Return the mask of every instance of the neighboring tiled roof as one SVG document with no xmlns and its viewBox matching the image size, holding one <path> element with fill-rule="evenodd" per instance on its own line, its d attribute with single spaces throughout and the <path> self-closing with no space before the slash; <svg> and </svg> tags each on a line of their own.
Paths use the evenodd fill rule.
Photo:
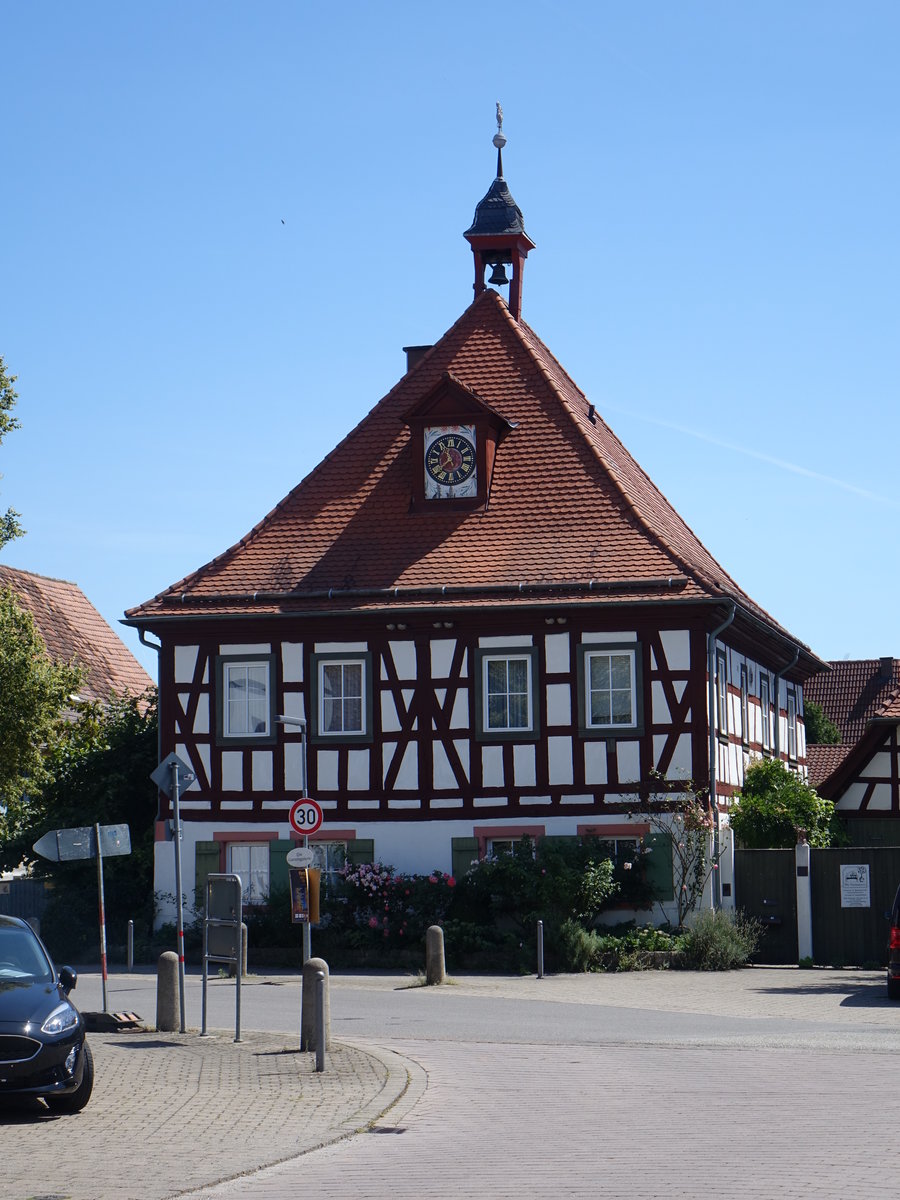
<svg viewBox="0 0 900 1200">
<path fill-rule="evenodd" d="M 823 744 L 808 744 L 807 751 L 808 779 L 811 786 L 817 787 L 834 772 L 854 749 L 854 745 L 850 744 L 833 745 Z"/>
<path fill-rule="evenodd" d="M 891 710 L 885 711 L 890 703 L 897 709 L 896 716 L 900 720 L 900 707 L 897 700 L 897 694 L 900 687 L 900 659 L 871 659 L 834 661 L 830 663 L 831 671 L 808 681 L 804 692 L 805 698 L 818 704 L 829 718 L 836 723 L 840 731 L 842 743 L 855 743 L 862 736 L 869 721 L 878 716 L 889 718 Z"/>
<path fill-rule="evenodd" d="M 557 598 L 585 599 L 573 585 L 599 584 L 593 602 L 609 588 L 618 600 L 733 599 L 777 635 L 789 636 L 752 601 L 713 558 L 611 431 L 530 327 L 514 321 L 500 295 L 486 289 L 427 354 L 358 425 L 279 505 L 236 545 L 193 574 L 126 615 L 140 621 L 159 616 L 378 608 L 401 602 L 386 589 L 401 588 L 403 605 L 433 603 L 435 598 L 417 597 L 408 589 L 442 586 L 494 589 L 491 603 L 517 603 L 511 590 L 524 583 L 520 602 L 540 588 L 559 587 Z M 448 371 L 515 426 L 498 451 L 486 510 L 410 512 L 412 454 L 405 415 Z M 476 599 L 453 595 L 454 606 Z M 806 665 L 819 663 L 804 647 Z"/>
<path fill-rule="evenodd" d="M 0 565 L 0 588 L 11 588 L 16 594 L 22 607 L 31 613 L 51 656 L 57 660 L 76 661 L 86 669 L 86 677 L 79 694 L 88 700 L 107 701 L 112 693 L 142 695 L 154 682 L 120 639 L 75 584 Z"/>
</svg>

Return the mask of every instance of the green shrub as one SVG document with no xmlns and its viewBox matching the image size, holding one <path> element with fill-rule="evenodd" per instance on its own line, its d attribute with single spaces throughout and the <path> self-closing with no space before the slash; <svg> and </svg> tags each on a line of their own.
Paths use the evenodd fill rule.
<svg viewBox="0 0 900 1200">
<path fill-rule="evenodd" d="M 758 947 L 761 931 L 759 922 L 739 912 L 733 913 L 727 910 L 719 909 L 705 911 L 698 916 L 685 934 L 679 965 L 687 969 L 710 971 L 730 970 L 745 966 Z"/>
<path fill-rule="evenodd" d="M 620 933 L 597 929 L 586 930 L 577 920 L 568 920 L 560 929 L 561 952 L 565 962 L 565 970 L 586 972 L 636 970 L 669 967 L 675 961 L 683 943 L 683 936 L 651 926 L 631 927 Z"/>
<path fill-rule="evenodd" d="M 782 762 L 775 759 L 762 759 L 750 766 L 746 772 L 742 789 L 729 813 L 729 821 L 742 847 L 750 849 L 791 848 L 796 844 L 799 829 L 804 829 L 810 846 L 824 848 L 832 844 L 837 831 L 834 803 L 823 798 Z"/>
</svg>

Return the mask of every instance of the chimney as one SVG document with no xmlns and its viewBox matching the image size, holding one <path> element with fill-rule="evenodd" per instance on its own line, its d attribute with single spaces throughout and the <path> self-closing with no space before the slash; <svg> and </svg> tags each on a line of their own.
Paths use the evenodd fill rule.
<svg viewBox="0 0 900 1200">
<path fill-rule="evenodd" d="M 880 662 L 880 678 L 884 680 L 891 680 L 893 677 L 893 667 L 894 661 L 892 657 L 881 657 Z"/>
<path fill-rule="evenodd" d="M 415 367 L 432 347 L 431 345 L 417 345 L 401 347 L 407 356 L 407 374 Z"/>
</svg>

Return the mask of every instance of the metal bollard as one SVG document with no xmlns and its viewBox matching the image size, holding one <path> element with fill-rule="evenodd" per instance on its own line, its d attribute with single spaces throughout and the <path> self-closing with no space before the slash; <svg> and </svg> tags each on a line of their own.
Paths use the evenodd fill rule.
<svg viewBox="0 0 900 1200">
<path fill-rule="evenodd" d="M 543 929 L 543 920 L 537 920 L 537 976 L 539 979 L 544 977 L 544 952 Z"/>
<path fill-rule="evenodd" d="M 314 957 L 307 960 L 303 966 L 302 983 L 301 1033 L 300 1050 L 312 1052 L 317 1049 L 318 1009 L 316 981 L 317 973 L 321 972 L 324 976 L 325 984 L 322 1011 L 324 1022 L 324 1050 L 330 1049 L 330 1022 L 329 971 L 327 963 L 323 959 Z"/>
<path fill-rule="evenodd" d="M 130 974 L 133 970 L 134 962 L 134 922 L 129 918 L 127 930 L 127 970 Z"/>
<path fill-rule="evenodd" d="M 325 1012 L 325 973 L 317 970 L 316 975 L 316 1062 L 315 1069 L 318 1074 L 324 1072 L 325 1064 L 326 1031 Z"/>
<path fill-rule="evenodd" d="M 426 930 L 426 984 L 431 985 L 441 985 L 444 981 L 446 972 L 445 963 L 443 929 L 439 926 L 433 925 Z"/>
<path fill-rule="evenodd" d="M 166 951 L 161 954 L 158 960 L 157 995 L 157 1014 L 156 1027 L 158 1031 L 177 1031 L 179 1027 L 178 956 L 175 951 Z"/>
</svg>

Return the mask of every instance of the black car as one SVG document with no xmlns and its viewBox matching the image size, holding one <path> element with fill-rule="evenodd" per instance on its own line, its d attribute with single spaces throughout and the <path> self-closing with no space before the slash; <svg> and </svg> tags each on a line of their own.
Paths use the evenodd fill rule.
<svg viewBox="0 0 900 1200">
<path fill-rule="evenodd" d="M 81 1015 L 67 997 L 77 980 L 74 970 L 64 966 L 58 974 L 44 946 L 27 922 L 0 914 L 0 1097 L 42 1097 L 55 1111 L 78 1112 L 88 1103 L 93 1085 L 93 1061 Z"/>
</svg>

